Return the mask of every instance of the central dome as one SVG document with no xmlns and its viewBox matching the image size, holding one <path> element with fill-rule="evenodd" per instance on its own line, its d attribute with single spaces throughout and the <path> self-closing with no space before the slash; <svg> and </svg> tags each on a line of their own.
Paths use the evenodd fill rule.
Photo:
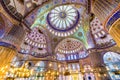
<svg viewBox="0 0 120 80">
<path fill-rule="evenodd" d="M 77 26 L 79 21 L 80 16 L 78 10 L 73 7 L 74 6 L 66 5 L 62 5 L 64 6 L 60 6 L 56 7 L 49 12 L 47 16 L 47 21 L 48 25 L 47 26 L 49 30 L 49 31 L 58 36 L 67 36 L 74 33 L 78 28 Z"/>
</svg>

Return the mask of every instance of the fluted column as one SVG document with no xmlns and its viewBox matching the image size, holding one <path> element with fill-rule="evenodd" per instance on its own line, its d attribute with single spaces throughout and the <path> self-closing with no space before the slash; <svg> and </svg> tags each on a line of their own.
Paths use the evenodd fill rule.
<svg viewBox="0 0 120 80">
<path fill-rule="evenodd" d="M 105 28 L 110 34 L 116 42 L 119 47 L 120 47 L 120 30 L 119 26 L 120 28 L 119 22 L 120 24 L 120 0 L 94 0 L 94 3 L 92 7 L 92 10 L 94 13 L 99 19 L 103 24 Z"/>
<path fill-rule="evenodd" d="M 101 22 L 105 24 L 105 23 L 111 16 L 112 15 L 113 15 L 115 11 L 119 8 L 120 2 L 119 0 L 95 0 L 94 5 L 93 3 L 92 9 L 95 15 L 98 17 Z"/>
<path fill-rule="evenodd" d="M 2 76 L 6 75 L 6 73 L 8 70 L 9 69 L 11 60 L 12 60 L 16 53 L 16 50 L 10 46 L 8 44 L 8 47 L 3 45 L 2 46 L 0 42 L 0 76 L 4 75 Z M 6 42 L 6 44 L 7 44 L 7 43 Z M 0 80 L 1 80 L 1 79 L 0 78 Z"/>
</svg>

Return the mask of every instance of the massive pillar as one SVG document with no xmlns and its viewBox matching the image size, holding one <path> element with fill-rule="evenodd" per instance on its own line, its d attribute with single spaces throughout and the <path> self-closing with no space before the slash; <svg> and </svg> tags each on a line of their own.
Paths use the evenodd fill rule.
<svg viewBox="0 0 120 80">
<path fill-rule="evenodd" d="M 103 24 L 106 30 L 108 30 L 108 31 L 113 38 L 116 42 L 119 47 L 120 47 L 120 0 L 94 0 L 93 3 L 94 4 L 92 8 L 92 10 L 94 13 L 99 19 Z"/>
<path fill-rule="evenodd" d="M 93 72 L 95 76 L 95 80 L 110 80 L 110 78 L 107 71 L 105 66 L 103 62 L 101 52 L 96 49 L 93 49 L 89 50 L 89 56 L 91 60 L 91 64 L 93 69 Z"/>
<path fill-rule="evenodd" d="M 8 70 L 10 63 L 10 62 L 14 56 L 16 52 L 16 51 L 13 47 L 13 46 L 7 43 L 0 42 L 0 74 L 3 78 L 4 76 L 5 75 L 7 70 Z M 0 80 L 2 80 L 1 78 Z"/>
<path fill-rule="evenodd" d="M 1 80 L 3 79 L 6 74 L 6 73 L 8 70 L 10 66 L 11 62 L 11 61 L 16 54 L 19 48 L 20 48 L 20 44 L 21 44 L 24 37 L 25 32 L 23 27 L 21 26 L 19 26 L 13 25 L 9 31 L 7 33 L 6 31 L 4 35 L 1 39 L 0 37 L 0 75 L 2 75 L 2 79 L 0 79 Z"/>
</svg>

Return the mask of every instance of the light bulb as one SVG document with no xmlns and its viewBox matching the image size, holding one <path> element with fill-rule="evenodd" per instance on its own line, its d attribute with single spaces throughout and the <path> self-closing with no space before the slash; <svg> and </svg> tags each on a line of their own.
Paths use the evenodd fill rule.
<svg viewBox="0 0 120 80">
<path fill-rule="evenodd" d="M 53 64 L 49 63 L 49 67 L 53 66 L 51 65 Z"/>
</svg>

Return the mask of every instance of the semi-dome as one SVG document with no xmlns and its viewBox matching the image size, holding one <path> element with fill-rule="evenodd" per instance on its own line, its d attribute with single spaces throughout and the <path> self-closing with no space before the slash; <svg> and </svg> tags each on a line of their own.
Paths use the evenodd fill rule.
<svg viewBox="0 0 120 80">
<path fill-rule="evenodd" d="M 46 40 L 45 36 L 41 30 L 35 27 L 36 28 L 32 28 L 34 29 L 26 36 L 26 40 L 25 38 L 26 43 L 31 44 L 29 45 L 37 47 L 42 48 L 46 48 Z"/>
<path fill-rule="evenodd" d="M 88 54 L 85 47 L 81 41 L 73 38 L 67 38 L 63 40 L 57 45 L 57 46 L 55 50 L 56 55 L 58 60 L 76 60 L 87 57 L 88 55 Z"/>
<path fill-rule="evenodd" d="M 74 53 L 80 51 L 84 51 L 85 49 L 85 48 L 82 42 L 76 39 L 72 38 L 67 38 L 63 40 L 58 44 L 58 46 L 56 48 L 56 52 L 68 54 Z"/>
</svg>

